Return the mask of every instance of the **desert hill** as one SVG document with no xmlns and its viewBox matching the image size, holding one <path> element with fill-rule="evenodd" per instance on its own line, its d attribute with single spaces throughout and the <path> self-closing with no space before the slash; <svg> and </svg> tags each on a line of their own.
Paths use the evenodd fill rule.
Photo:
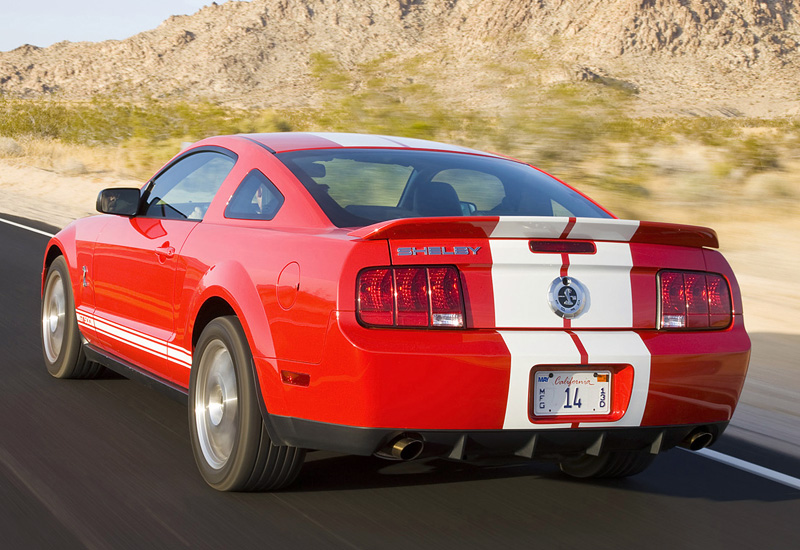
<svg viewBox="0 0 800 550">
<path fill-rule="evenodd" d="M 358 88 L 358 68 L 378 61 L 382 73 L 429 85 L 457 106 L 508 109 L 500 92 L 531 82 L 543 87 L 562 82 L 585 81 L 622 88 L 636 95 L 635 108 L 639 114 L 699 114 L 773 116 L 800 113 L 800 4 L 790 0 L 255 0 L 213 3 L 190 16 L 171 17 L 156 28 L 121 41 L 61 43 L 45 48 L 26 45 L 0 55 L 0 94 L 28 97 L 49 95 L 76 100 L 110 92 L 130 97 L 209 99 L 235 105 L 282 108 L 319 104 L 325 93 L 314 82 L 314 58 L 332 61 L 334 69 L 354 76 L 346 85 Z"/>
</svg>

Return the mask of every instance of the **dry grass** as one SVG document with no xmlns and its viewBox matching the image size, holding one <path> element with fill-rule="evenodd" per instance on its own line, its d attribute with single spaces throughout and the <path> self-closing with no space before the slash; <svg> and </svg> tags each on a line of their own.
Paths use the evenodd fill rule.
<svg viewBox="0 0 800 550">
<path fill-rule="evenodd" d="M 97 98 L 89 102 L 14 99 L 0 96 L 0 137 L 12 137 L 25 151 L 18 161 L 65 174 L 98 173 L 145 179 L 180 149 L 181 143 L 225 133 L 303 130 L 381 133 L 438 140 L 504 153 L 532 163 L 593 195 L 624 217 L 659 217 L 653 203 L 680 207 L 756 203 L 765 205 L 798 204 L 800 193 L 800 119 L 757 120 L 738 118 L 629 118 L 632 92 L 600 84 L 543 86 L 535 77 L 511 90 L 496 89 L 512 108 L 497 112 L 476 107 L 473 111 L 452 111 L 447 100 L 425 84 L 424 64 L 405 62 L 399 75 L 389 55 L 346 72 L 329 57 L 319 54 L 311 57 L 311 73 L 327 100 L 321 108 L 279 112 L 231 108 L 212 103 L 189 103 L 151 100 L 137 105 L 114 97 Z M 521 69 L 516 65 L 539 61 L 520 58 L 507 66 L 491 68 L 492 75 Z"/>
</svg>

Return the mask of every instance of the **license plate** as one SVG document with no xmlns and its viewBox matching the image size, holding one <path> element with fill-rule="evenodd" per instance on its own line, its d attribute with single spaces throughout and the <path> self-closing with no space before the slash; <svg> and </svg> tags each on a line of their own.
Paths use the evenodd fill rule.
<svg viewBox="0 0 800 550">
<path fill-rule="evenodd" d="M 607 370 L 601 371 L 550 371 L 544 370 L 534 372 L 534 381 L 532 401 L 534 416 L 591 415 L 606 414 L 610 412 L 610 396 L 611 372 Z"/>
</svg>

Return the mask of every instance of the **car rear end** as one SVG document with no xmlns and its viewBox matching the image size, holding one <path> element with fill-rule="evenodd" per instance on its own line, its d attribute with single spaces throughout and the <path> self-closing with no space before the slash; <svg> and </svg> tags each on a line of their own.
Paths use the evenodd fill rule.
<svg viewBox="0 0 800 550">
<path fill-rule="evenodd" d="M 743 386 L 751 344 L 744 328 L 740 293 L 731 269 L 718 252 L 715 232 L 699 227 L 618 220 L 567 187 L 535 172 L 527 189 L 514 187 L 528 175 L 519 168 L 485 168 L 485 161 L 465 154 L 464 168 L 455 169 L 449 157 L 435 169 L 433 153 L 411 168 L 403 193 L 383 203 L 350 204 L 325 174 L 336 168 L 337 154 L 325 152 L 283 158 L 337 226 L 364 226 L 346 230 L 354 248 L 339 282 L 336 310 L 327 329 L 321 361 L 299 387 L 286 386 L 286 406 L 274 425 L 286 444 L 358 454 L 378 453 L 403 458 L 425 454 L 461 459 L 500 455 L 558 459 L 632 451 L 654 455 L 681 443 L 697 449 L 714 441 L 729 423 Z M 437 209 L 452 193 L 441 185 L 446 179 L 457 192 L 460 209 Z M 370 151 L 372 164 L 404 167 L 406 163 Z M 355 155 L 342 164 L 348 167 L 365 159 Z M 316 176 L 304 180 L 303 161 Z"/>
<path fill-rule="evenodd" d="M 408 437 L 421 441 L 428 453 L 458 458 L 500 454 L 521 454 L 531 457 L 556 457 L 595 451 L 648 449 L 655 454 L 680 443 L 696 446 L 709 444 L 721 434 L 734 412 L 747 370 L 750 345 L 742 319 L 740 295 L 732 271 L 719 253 L 709 248 L 717 243 L 714 234 L 702 228 L 612 220 L 549 218 L 466 218 L 429 220 L 401 220 L 354 232 L 353 237 L 367 243 L 386 242 L 388 261 L 358 267 L 356 279 L 341 282 L 338 312 L 329 327 L 319 377 L 287 399 L 293 419 L 289 444 L 314 446 L 315 433 L 327 431 L 332 434 L 324 448 L 359 454 L 378 452 Z M 560 293 L 565 288 L 581 289 L 579 294 Z"/>
</svg>

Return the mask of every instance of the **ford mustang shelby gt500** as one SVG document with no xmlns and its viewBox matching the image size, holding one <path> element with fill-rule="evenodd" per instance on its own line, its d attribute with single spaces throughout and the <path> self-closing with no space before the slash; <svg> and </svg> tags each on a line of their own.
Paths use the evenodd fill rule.
<svg viewBox="0 0 800 550">
<path fill-rule="evenodd" d="M 347 134 L 285 133 L 218 137 L 202 140 L 173 159 L 141 189 L 107 189 L 98 196 L 99 215 L 73 222 L 50 240 L 44 260 L 41 315 L 44 359 L 49 373 L 58 378 L 91 378 L 105 367 L 167 389 L 188 401 L 191 443 L 202 478 L 219 490 L 267 490 L 285 487 L 297 476 L 308 448 L 397 459 L 435 456 L 461 460 L 507 457 L 555 460 L 566 474 L 581 477 L 622 477 L 642 472 L 658 453 L 679 445 L 699 450 L 719 437 L 733 414 L 748 367 L 750 343 L 743 324 L 741 298 L 731 268 L 717 251 L 717 234 L 703 227 L 620 220 L 578 192 L 529 165 L 487 153 L 415 139 Z"/>
</svg>

